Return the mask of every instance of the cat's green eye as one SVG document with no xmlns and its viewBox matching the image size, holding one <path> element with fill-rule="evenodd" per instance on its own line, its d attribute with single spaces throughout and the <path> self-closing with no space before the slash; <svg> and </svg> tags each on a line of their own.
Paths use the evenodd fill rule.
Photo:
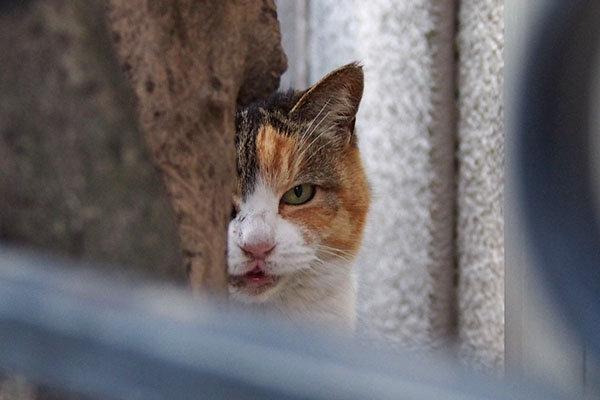
<svg viewBox="0 0 600 400">
<path fill-rule="evenodd" d="M 305 203 L 311 200 L 315 193 L 315 186 L 310 184 L 303 184 L 294 187 L 285 193 L 282 198 L 283 203 L 291 205 L 300 205 Z"/>
</svg>

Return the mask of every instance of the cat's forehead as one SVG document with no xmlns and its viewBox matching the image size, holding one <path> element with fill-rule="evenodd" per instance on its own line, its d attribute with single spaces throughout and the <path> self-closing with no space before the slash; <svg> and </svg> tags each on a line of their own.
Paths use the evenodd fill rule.
<svg viewBox="0 0 600 400">
<path fill-rule="evenodd" d="M 306 135 L 307 127 L 300 123 L 287 119 L 282 113 L 262 110 L 262 115 L 251 114 L 251 110 L 240 110 L 238 114 L 236 143 L 237 153 L 238 194 L 243 198 L 254 191 L 258 181 L 267 185 L 276 192 L 289 189 L 293 185 L 304 183 L 317 183 L 333 185 L 337 179 L 334 163 L 331 157 L 323 156 L 324 150 L 319 139 L 314 140 Z"/>
<path fill-rule="evenodd" d="M 243 197 L 253 191 L 258 180 L 274 188 L 288 185 L 300 173 L 302 156 L 298 139 L 299 128 L 282 123 L 284 119 L 272 119 L 268 114 L 259 119 L 254 117 L 247 111 L 241 111 L 242 122 L 238 124 L 236 141 L 237 153 L 238 158 L 237 163 L 238 183 L 240 193 Z"/>
</svg>

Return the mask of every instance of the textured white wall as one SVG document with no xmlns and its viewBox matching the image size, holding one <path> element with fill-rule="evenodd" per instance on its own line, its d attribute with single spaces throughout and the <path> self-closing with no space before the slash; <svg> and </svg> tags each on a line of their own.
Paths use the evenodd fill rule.
<svg viewBox="0 0 600 400">
<path fill-rule="evenodd" d="M 282 40 L 282 45 L 288 58 L 288 68 L 281 78 L 280 85 L 280 90 L 286 90 L 290 88 L 305 88 L 308 84 L 308 71 L 307 42 L 308 32 L 307 27 L 308 19 L 307 21 L 308 0 L 276 0 L 278 19 L 280 21 Z"/>
<path fill-rule="evenodd" d="M 365 92 L 357 120 L 359 142 L 372 187 L 374 200 L 363 251 L 358 263 L 359 289 L 359 317 L 370 330 L 412 348 L 437 346 L 446 341 L 451 330 L 453 302 L 451 288 L 454 271 L 452 248 L 453 240 L 453 186 L 452 59 L 452 29 L 453 14 L 449 9 L 452 1 L 436 7 L 430 0 L 404 2 L 380 0 L 368 1 L 310 1 L 308 48 L 310 82 L 314 82 L 334 68 L 354 60 L 362 61 L 365 72 Z M 446 62 L 437 62 L 440 55 L 447 58 Z"/>
<path fill-rule="evenodd" d="M 458 146 L 456 251 L 458 263 L 458 327 L 461 358 L 478 367 L 499 370 L 503 367 L 504 356 L 504 120 L 503 88 L 504 82 L 504 0 L 461 0 L 458 15 L 459 30 L 456 39 L 458 58 L 458 111 L 457 140 Z"/>
</svg>

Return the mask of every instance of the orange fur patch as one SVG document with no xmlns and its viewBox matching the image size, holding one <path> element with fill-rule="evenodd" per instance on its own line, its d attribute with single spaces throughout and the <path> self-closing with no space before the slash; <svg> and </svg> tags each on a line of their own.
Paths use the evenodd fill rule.
<svg viewBox="0 0 600 400">
<path fill-rule="evenodd" d="M 280 213 L 283 217 L 304 227 L 306 240 L 337 250 L 337 255 L 344 257 L 354 256 L 359 249 L 370 200 L 370 192 L 357 147 L 350 144 L 336 160 L 335 168 L 340 177 L 340 183 L 336 189 L 327 190 L 319 187 L 313 199 L 302 205 L 280 205 Z M 279 197 L 294 185 L 313 182 L 295 182 L 296 178 L 300 172 L 301 160 L 296 158 L 302 153 L 296 137 L 280 134 L 273 126 L 265 125 L 259 129 L 256 141 L 259 174 Z"/>
<path fill-rule="evenodd" d="M 293 183 L 292 180 L 298 173 L 298 168 L 295 158 L 294 160 L 296 142 L 293 138 L 282 135 L 274 128 L 269 125 L 263 125 L 259 131 L 256 140 L 256 146 L 258 162 L 258 170 L 264 181 L 271 186 L 273 190 L 277 193 L 282 190 L 285 192 L 286 188 Z"/>
<path fill-rule="evenodd" d="M 357 148 L 349 145 L 343 156 L 339 158 L 337 167 L 341 174 L 341 185 L 336 194 L 339 201 L 339 208 L 335 218 L 331 223 L 323 238 L 323 245 L 341 250 L 348 253 L 355 255 L 359 248 L 370 202 L 370 191 Z"/>
</svg>

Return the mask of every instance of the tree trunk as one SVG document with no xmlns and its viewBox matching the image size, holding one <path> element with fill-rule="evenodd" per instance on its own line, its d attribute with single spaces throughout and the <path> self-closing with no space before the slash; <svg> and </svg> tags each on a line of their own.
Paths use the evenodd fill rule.
<svg viewBox="0 0 600 400">
<path fill-rule="evenodd" d="M 73 0 L 28 1 L 27 5 L 0 9 L 0 95 L 2 102 L 0 109 L 0 240 L 32 248 L 42 249 L 82 259 L 100 261 L 99 265 L 119 265 L 121 270 L 132 269 L 149 276 L 185 281 L 174 218 L 162 183 L 135 123 L 133 96 L 126 86 L 101 18 L 103 7 L 101 2 Z"/>
<path fill-rule="evenodd" d="M 138 119 L 142 131 L 165 181 L 171 204 L 176 213 L 185 262 L 192 286 L 197 291 L 224 293 L 226 289 L 226 233 L 231 211 L 231 196 L 235 175 L 234 126 L 236 101 L 245 103 L 274 91 L 279 84 L 279 77 L 286 67 L 286 59 L 280 44 L 280 35 L 275 6 L 272 1 L 232 0 L 194 1 L 190 0 L 109 0 L 108 5 L 108 25 L 123 68 L 138 99 Z"/>
</svg>

